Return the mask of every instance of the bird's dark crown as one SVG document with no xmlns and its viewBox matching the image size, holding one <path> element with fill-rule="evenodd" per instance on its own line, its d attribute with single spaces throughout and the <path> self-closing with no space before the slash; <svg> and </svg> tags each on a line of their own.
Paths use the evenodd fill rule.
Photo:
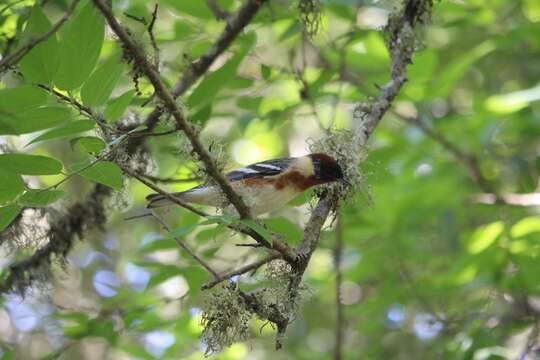
<svg viewBox="0 0 540 360">
<path fill-rule="evenodd" d="M 314 153 L 309 155 L 312 160 L 314 167 L 315 175 L 316 179 L 322 182 L 329 182 L 339 180 L 343 178 L 343 173 L 341 168 L 336 160 L 332 157 L 326 154 L 322 153 Z"/>
</svg>

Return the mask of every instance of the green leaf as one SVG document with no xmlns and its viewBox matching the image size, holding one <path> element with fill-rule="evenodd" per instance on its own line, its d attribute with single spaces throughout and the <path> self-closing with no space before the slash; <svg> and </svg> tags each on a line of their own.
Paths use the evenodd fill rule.
<svg viewBox="0 0 540 360">
<path fill-rule="evenodd" d="M 0 360 L 15 360 L 16 358 L 16 354 L 14 350 L 10 350 L 4 349 L 1 358 L 0 356 Z"/>
<path fill-rule="evenodd" d="M 243 109 L 249 110 L 254 112 L 257 113 L 260 105 L 263 99 L 262 97 L 258 97 L 242 96 L 237 99 L 237 106 Z"/>
<path fill-rule="evenodd" d="M 467 246 L 468 250 L 471 254 L 476 254 L 480 253 L 485 250 L 494 243 L 501 234 L 504 229 L 503 223 L 499 221 L 483 226 L 477 229 L 470 238 Z"/>
<path fill-rule="evenodd" d="M 120 57 L 115 55 L 109 59 L 94 71 L 88 80 L 86 81 L 81 90 L 81 98 L 84 104 L 91 107 L 102 105 L 108 100 L 122 74 L 124 69 L 124 65 L 121 61 Z"/>
<path fill-rule="evenodd" d="M 59 313 L 55 316 L 62 320 L 64 333 L 67 337 L 74 338 L 80 338 L 87 334 L 89 329 L 88 327 L 89 317 L 87 314 L 79 312 L 71 312 L 67 313 Z"/>
<path fill-rule="evenodd" d="M 288 205 L 293 206 L 295 207 L 300 206 L 308 202 L 313 196 L 313 192 L 311 191 L 305 191 L 290 201 L 289 201 Z"/>
<path fill-rule="evenodd" d="M 54 79 L 56 86 L 65 90 L 72 90 L 81 86 L 91 73 L 97 63 L 104 39 L 104 21 L 103 17 L 93 5 L 90 1 L 63 27 L 62 38 L 59 45 L 59 67 Z"/>
<path fill-rule="evenodd" d="M 165 3 L 173 8 L 177 11 L 196 17 L 203 19 L 212 19 L 213 15 L 207 5 L 205 1 L 201 1 L 169 0 L 165 0 Z"/>
<path fill-rule="evenodd" d="M 261 74 L 264 79 L 267 80 L 270 78 L 271 74 L 271 68 L 269 66 L 262 64 L 261 67 Z"/>
<path fill-rule="evenodd" d="M 19 200 L 22 205 L 28 207 L 44 207 L 49 205 L 55 202 L 66 195 L 65 191 L 59 190 L 51 190 L 31 189 L 21 196 Z"/>
<path fill-rule="evenodd" d="M 39 155 L 15 154 L 0 154 L 0 168 L 8 172 L 23 175 L 52 175 L 59 174 L 63 167 L 62 163 L 53 158 Z"/>
<path fill-rule="evenodd" d="M 90 136 L 80 137 L 70 140 L 70 144 L 72 148 L 79 147 L 83 151 L 96 154 L 101 152 L 106 146 L 105 142 L 99 138 Z"/>
<path fill-rule="evenodd" d="M 154 264 L 151 269 L 156 272 L 151 278 L 147 285 L 148 289 L 152 289 L 152 288 L 169 279 L 175 276 L 182 275 L 182 269 L 174 265 Z"/>
<path fill-rule="evenodd" d="M 42 89 L 28 85 L 25 85 L 14 88 L 4 89 L 0 90 L 0 116 L 12 115 L 17 112 L 26 110 L 41 106 L 47 101 L 47 93 Z"/>
<path fill-rule="evenodd" d="M 229 225 L 233 223 L 234 217 L 230 214 L 224 214 L 222 215 L 212 215 L 208 216 L 206 220 L 198 224 L 199 225 L 220 224 Z"/>
<path fill-rule="evenodd" d="M 193 108 L 207 103 L 213 100 L 220 90 L 225 84 L 236 76 L 236 70 L 246 55 L 248 51 L 253 45 L 255 42 L 255 36 L 248 36 L 243 47 L 229 60 L 220 68 L 206 76 L 195 89 L 188 99 L 187 103 L 190 108 Z"/>
<path fill-rule="evenodd" d="M 212 108 L 211 104 L 207 104 L 199 109 L 196 113 L 190 116 L 190 120 L 195 123 L 200 124 L 205 124 L 210 118 L 212 112 Z"/>
<path fill-rule="evenodd" d="M 289 220 L 282 217 L 278 218 L 273 218 L 265 219 L 264 222 L 267 226 L 269 228 L 273 231 L 278 233 L 284 236 L 288 243 L 293 243 L 298 242 L 301 238 L 303 233 L 302 229 L 295 224 Z"/>
<path fill-rule="evenodd" d="M 195 229 L 198 225 L 199 224 L 191 224 L 189 225 L 188 225 L 173 229 L 167 234 L 172 238 L 179 237 L 183 237 L 187 235 Z"/>
<path fill-rule="evenodd" d="M 221 224 L 216 225 L 209 228 L 206 228 L 197 233 L 196 237 L 197 241 L 198 244 L 202 244 L 205 243 L 209 240 L 215 240 L 219 235 L 223 234 L 223 231 L 228 231 L 225 229 L 225 225 Z"/>
<path fill-rule="evenodd" d="M 197 29 L 192 25 L 184 20 L 179 20 L 181 21 L 176 21 L 174 24 L 174 29 L 175 39 L 180 40 L 184 39 L 187 36 L 197 32 Z"/>
<path fill-rule="evenodd" d="M 486 100 L 485 105 L 487 109 L 493 112 L 504 114 L 506 114 L 518 111 L 528 106 L 533 102 L 540 100 L 540 85 L 530 88 L 499 95 L 491 96 Z"/>
<path fill-rule="evenodd" d="M 182 270 L 182 275 L 186 280 L 189 286 L 191 293 L 199 291 L 201 287 L 208 279 L 208 275 L 206 271 L 202 267 L 198 266 L 191 266 Z"/>
<path fill-rule="evenodd" d="M 104 115 L 105 119 L 109 122 L 114 122 L 121 118 L 125 111 L 129 105 L 135 93 L 135 90 L 129 90 L 120 96 L 116 98 L 109 101 L 105 110 Z"/>
<path fill-rule="evenodd" d="M 165 238 L 163 239 L 158 239 L 146 244 L 145 245 L 141 247 L 140 251 L 144 253 L 148 253 L 163 250 L 178 249 L 178 246 L 177 241 L 171 238 Z"/>
<path fill-rule="evenodd" d="M 429 93 L 430 97 L 445 97 L 452 91 L 456 84 L 465 74 L 476 61 L 495 50 L 495 44 L 489 40 L 480 44 L 452 62 L 444 69 L 438 72 L 439 76 L 434 77 L 434 83 L 430 87 L 430 91 Z"/>
<path fill-rule="evenodd" d="M 512 226 L 511 231 L 511 236 L 515 238 L 523 237 L 528 235 L 532 233 L 540 232 L 540 218 L 537 216 L 529 216 L 531 217 L 526 217 L 522 219 Z"/>
<path fill-rule="evenodd" d="M 8 126 L 8 129 L 0 129 L 0 135 L 17 135 L 24 134 L 46 129 L 60 124 L 66 121 L 71 115 L 69 109 L 59 106 L 47 106 L 19 112 L 15 114 L 7 115 L 0 113 L 0 122 Z"/>
<path fill-rule="evenodd" d="M 14 199 L 25 190 L 25 184 L 23 180 L 20 175 L 0 170 L 0 203 L 4 203 L 10 201 Z"/>
<path fill-rule="evenodd" d="M 11 206 L 0 207 L 0 232 L 6 229 L 17 216 L 23 207 L 16 205 L 9 205 Z"/>
<path fill-rule="evenodd" d="M 72 170 L 80 173 L 78 174 L 94 182 L 100 183 L 104 185 L 108 186 L 118 191 L 122 189 L 123 184 L 122 179 L 122 171 L 117 165 L 112 162 L 106 161 L 101 161 L 88 168 L 81 171 L 81 169 L 85 168 L 89 164 L 78 164 L 73 166 Z"/>
<path fill-rule="evenodd" d="M 55 34 L 52 34 L 44 41 L 40 43 L 28 52 L 21 60 L 19 64 L 26 81 L 34 83 L 39 83 L 50 84 L 58 68 L 58 42 Z M 43 12 L 40 5 L 36 4 L 32 9 L 30 17 L 24 35 L 24 39 L 36 38 L 44 34 L 51 29 L 52 25 Z"/>
<path fill-rule="evenodd" d="M 75 134 L 93 129 L 95 125 L 95 122 L 91 120 L 78 120 L 80 121 L 75 121 L 48 131 L 37 137 L 27 144 L 29 145 L 41 141 L 49 140 L 54 139 L 61 138 Z"/>
<path fill-rule="evenodd" d="M 271 242 L 273 241 L 271 232 L 267 230 L 267 229 L 256 222 L 255 220 L 251 219 L 243 219 L 239 221 L 253 230 L 258 234 L 262 236 L 267 241 Z"/>
</svg>

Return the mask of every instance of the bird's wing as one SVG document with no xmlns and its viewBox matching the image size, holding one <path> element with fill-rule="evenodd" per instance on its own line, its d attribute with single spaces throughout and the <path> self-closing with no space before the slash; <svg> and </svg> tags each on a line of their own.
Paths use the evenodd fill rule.
<svg viewBox="0 0 540 360">
<path fill-rule="evenodd" d="M 247 166 L 230 172 L 226 174 L 227 179 L 232 182 L 249 179 L 256 178 L 260 178 L 264 177 L 277 175 L 281 173 L 287 169 L 291 164 L 294 160 L 294 158 L 279 158 L 256 163 Z"/>
<path fill-rule="evenodd" d="M 287 169 L 296 158 L 278 158 L 252 164 L 242 168 L 237 169 L 226 174 L 225 175 L 230 182 L 234 182 L 249 179 L 262 178 L 277 175 L 281 173 Z M 202 184 L 183 192 L 186 193 L 195 192 L 203 190 L 207 188 L 207 184 Z"/>
</svg>

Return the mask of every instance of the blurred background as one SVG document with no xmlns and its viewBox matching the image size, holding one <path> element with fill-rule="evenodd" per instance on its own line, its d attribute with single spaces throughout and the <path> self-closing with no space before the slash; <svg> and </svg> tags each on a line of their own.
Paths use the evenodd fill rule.
<svg viewBox="0 0 540 360">
<path fill-rule="evenodd" d="M 274 351 L 275 329 L 253 320 L 249 339 L 212 356 L 218 359 L 328 359 L 333 357 L 336 340 L 336 252 L 341 253 L 341 302 L 343 310 L 343 359 L 537 359 L 540 306 L 540 160 L 540 2 L 536 0 L 444 0 L 436 3 L 431 21 L 418 33 L 421 43 L 409 69 L 409 81 L 373 135 L 361 168 L 363 180 L 358 192 L 340 206 L 340 221 L 328 224 L 304 278 L 310 293 L 287 332 L 283 350 Z M 357 102 L 370 99 L 389 78 L 389 59 L 383 28 L 396 1 L 331 0 L 310 2 L 315 10 L 309 13 L 299 11 L 298 1 L 270 0 L 229 50 L 213 65 L 205 80 L 181 98 L 189 119 L 200 126 L 202 138 L 226 169 L 276 157 L 308 154 L 310 144 L 331 131 L 354 128 L 352 110 Z M 125 219 L 143 213 L 149 189 L 140 183 L 124 181 L 124 189 L 106 200 L 103 228 L 88 228 L 63 260 L 53 262 L 51 275 L 46 268 L 24 298 L 13 292 L 0 297 L 0 359 L 7 359 L 203 359 L 206 345 L 201 340 L 200 313 L 209 292 L 198 289 L 210 277 L 169 239 L 153 218 Z M 223 28 L 223 21 L 216 18 L 207 3 L 217 3 L 222 10 L 235 12 L 243 0 L 194 1 L 161 0 L 154 29 L 163 79 L 171 86 L 186 69 L 189 59 L 196 59 L 210 47 Z M 178 132 L 147 140 L 148 155 L 140 160 L 156 182 L 173 192 L 196 186 L 200 173 L 188 153 L 186 141 Z M 54 204 L 45 217 L 36 210 L 23 213 L 28 233 L 1 242 L 0 272 L 31 253 L 45 241 L 38 234 L 70 204 L 85 198 L 94 185 L 80 176 L 62 185 L 69 196 Z M 191 227 L 184 235 L 187 244 L 219 270 L 228 270 L 257 259 L 259 251 L 234 245 L 248 240 L 216 225 Z M 126 67 L 112 97 L 128 97 L 130 106 L 115 122 L 127 126 L 142 121 L 153 105 L 141 106 L 152 95 L 152 86 L 141 76 L 134 91 L 133 75 Z M 312 202 L 310 193 L 282 210 L 268 215 L 264 222 L 270 229 L 283 233 L 290 245 L 298 242 Z M 145 26 L 134 17 L 150 19 L 155 3 L 141 0 L 114 1 L 114 12 L 155 59 Z M 34 154 L 50 154 L 70 165 L 83 157 L 64 140 L 53 140 L 24 147 L 34 135 L 0 137 L 1 145 Z M 23 27 L 34 1 L 4 1 L 0 7 L 0 44 L 4 49 L 13 35 Z M 164 215 L 172 228 L 185 227 L 200 221 L 196 216 L 175 207 Z M 59 0 L 43 1 L 42 9 L 52 22 L 61 17 L 69 3 Z M 100 57 L 101 64 L 119 49 L 114 37 L 108 32 Z M 263 270 L 234 279 L 248 288 L 259 280 Z M 37 186 L 53 185 L 63 175 L 28 178 Z M 13 74 L 1 78 L 6 87 L 17 80 Z M 165 120 L 157 129 L 171 129 Z"/>
</svg>

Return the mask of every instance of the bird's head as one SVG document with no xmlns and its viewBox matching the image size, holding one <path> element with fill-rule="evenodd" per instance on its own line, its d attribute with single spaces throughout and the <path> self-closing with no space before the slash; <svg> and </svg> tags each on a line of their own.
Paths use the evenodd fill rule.
<svg viewBox="0 0 540 360">
<path fill-rule="evenodd" d="M 314 175 L 316 179 L 322 183 L 326 183 L 343 179 L 344 176 L 341 168 L 337 162 L 334 158 L 326 154 L 322 153 L 316 153 L 308 155 L 312 161 L 314 169 Z"/>
</svg>

